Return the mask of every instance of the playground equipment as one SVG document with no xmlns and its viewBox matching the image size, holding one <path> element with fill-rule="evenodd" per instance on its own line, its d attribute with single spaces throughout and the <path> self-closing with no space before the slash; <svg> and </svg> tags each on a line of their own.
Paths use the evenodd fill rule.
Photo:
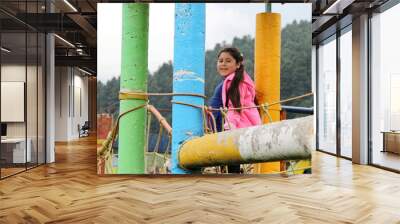
<svg viewBox="0 0 400 224">
<path fill-rule="evenodd" d="M 241 164 L 271 161 L 305 159 L 311 159 L 311 152 L 314 147 L 313 138 L 313 115 L 307 117 L 277 122 L 267 125 L 263 125 L 233 130 L 212 134 L 208 134 L 203 137 L 193 139 L 182 144 L 179 153 L 179 163 L 181 167 L 191 170 L 198 168 L 211 166 Z"/>
<path fill-rule="evenodd" d="M 141 93 L 147 92 L 147 71 L 148 65 L 147 61 L 148 49 L 148 15 L 149 11 L 148 4 L 123 4 L 122 37 L 122 46 L 120 90 L 125 91 Z M 145 136 L 146 112 L 145 108 L 140 109 L 123 117 L 120 122 L 119 127 L 119 142 L 118 173 L 123 174 L 143 174 L 145 169 L 144 158 Z M 144 104 L 146 101 L 146 97 L 124 98 L 120 98 L 120 114 L 130 109 Z"/>
<path fill-rule="evenodd" d="M 175 25 L 174 54 L 173 89 L 173 93 L 190 93 L 204 95 L 205 34 L 205 3 L 199 4 L 175 4 Z M 198 105 L 204 105 L 204 101 L 203 97 L 189 96 L 174 96 L 172 103 L 172 124 L 173 128 L 172 139 L 172 172 L 175 174 L 183 174 L 188 172 L 180 168 L 177 156 L 181 143 L 191 137 L 203 135 L 202 114 L 200 110 L 192 107 L 174 103 L 175 102 L 190 103 Z"/>
<path fill-rule="evenodd" d="M 161 135 L 163 129 L 168 134 L 169 138 L 167 149 L 168 149 L 170 144 L 171 140 L 172 129 L 163 116 L 151 105 L 142 104 L 142 105 L 132 108 L 120 114 L 116 121 L 116 124 L 109 133 L 106 139 L 102 142 L 102 146 L 97 150 L 98 162 L 98 174 L 110 174 L 114 173 L 113 168 L 112 161 L 114 152 L 113 151 L 113 146 L 117 137 L 119 133 L 119 126 L 122 118 L 133 112 L 136 112 L 143 108 L 147 109 L 147 116 L 148 120 L 146 134 L 147 138 L 149 135 L 149 130 L 150 126 L 151 116 L 154 116 L 160 125 L 160 132 L 157 140 L 156 149 L 152 152 L 144 152 L 144 159 L 143 163 L 147 163 L 147 169 L 148 170 L 144 169 L 143 173 L 154 173 L 156 169 L 156 160 L 162 159 L 163 163 L 168 159 L 168 150 L 166 150 L 163 155 L 158 152 L 158 148 Z M 122 93 L 123 96 L 128 99 L 137 97 L 136 93 L 135 95 L 128 94 Z M 148 138 L 146 142 L 148 142 Z"/>
<path fill-rule="evenodd" d="M 304 161 L 311 160 L 311 151 L 314 147 L 313 140 L 313 120 L 312 116 L 302 118 L 294 119 L 246 128 L 212 134 L 208 133 L 202 137 L 194 137 L 183 142 L 178 152 L 177 159 L 179 167 L 187 172 L 191 169 L 197 169 L 201 167 L 231 164 L 240 163 L 238 164 L 282 160 L 291 160 L 308 159 L 297 161 L 289 161 L 290 165 L 290 170 L 275 172 L 273 173 L 301 173 L 306 169 L 310 169 L 310 164 Z M 112 150 L 112 146 L 119 130 L 118 126 L 121 118 L 132 112 L 146 107 L 148 112 L 147 137 L 149 132 L 151 117 L 152 114 L 160 124 L 159 135 L 156 144 L 158 147 L 162 130 L 165 130 L 169 137 L 168 145 L 163 154 L 158 153 L 159 150 L 157 146 L 152 152 L 145 152 L 147 164 L 147 168 L 146 173 L 154 173 L 158 169 L 164 169 L 163 173 L 169 173 L 166 168 L 156 164 L 156 161 L 162 160 L 163 164 L 169 162 L 168 150 L 171 140 L 172 129 L 161 114 L 151 105 L 144 104 L 124 112 L 117 119 L 116 124 L 103 144 L 98 150 L 100 174 L 107 173 L 111 173 L 112 168 L 111 159 L 113 154 Z M 151 93 L 119 93 L 127 98 L 133 98 L 143 95 L 151 96 L 154 95 L 179 95 L 198 96 L 194 94 Z M 310 93 L 273 103 L 271 105 L 292 101 L 308 96 L 313 95 Z M 203 116 L 205 116 L 207 108 L 187 103 L 176 102 L 176 103 L 203 110 Z M 206 127 L 206 119 L 204 119 L 202 124 Z M 258 109 L 266 105 L 258 105 Z"/>
<path fill-rule="evenodd" d="M 264 104 L 270 102 L 276 102 L 280 100 L 280 72 L 281 50 L 281 15 L 278 13 L 271 13 L 269 8 L 267 12 L 257 14 L 256 17 L 255 52 L 255 62 L 254 73 L 257 97 L 259 103 Z M 260 113 L 264 116 L 263 123 L 265 124 L 278 121 L 280 120 L 280 103 L 269 107 L 268 113 L 271 115 L 269 117 L 265 116 L 266 111 L 261 109 Z M 257 173 L 277 172 L 281 170 L 281 163 L 279 162 L 256 164 L 254 170 Z"/>
<path fill-rule="evenodd" d="M 167 128 L 169 136 L 172 137 L 171 168 L 173 174 L 191 173 L 191 170 L 209 166 L 277 161 L 289 159 L 310 159 L 313 146 L 313 119 L 309 117 L 218 133 L 204 135 L 207 111 L 204 105 L 204 68 L 205 4 L 177 3 L 175 17 L 175 44 L 173 84 L 173 93 L 161 94 L 147 93 L 146 81 L 147 67 L 148 4 L 123 4 L 123 43 L 120 103 L 120 115 L 117 121 L 117 125 L 112 131 L 97 154 L 108 161 L 102 164 L 106 167 L 106 173 L 110 173 L 110 161 L 112 157 L 112 145 L 119 129 L 119 161 L 118 173 L 144 174 L 145 170 L 146 129 L 145 124 L 149 127 L 146 117 L 146 108 L 154 114 L 158 113 L 154 108 L 150 107 L 147 100 L 150 95 L 173 95 L 172 119 L 173 129 Z M 257 106 L 260 110 L 265 124 L 280 120 L 280 45 L 280 15 L 268 13 L 257 15 L 256 62 L 256 90 L 261 104 Z M 263 173 L 267 170 L 262 165 L 257 169 L 259 173 Z M 158 120 L 165 125 L 165 121 L 159 113 Z"/>
</svg>

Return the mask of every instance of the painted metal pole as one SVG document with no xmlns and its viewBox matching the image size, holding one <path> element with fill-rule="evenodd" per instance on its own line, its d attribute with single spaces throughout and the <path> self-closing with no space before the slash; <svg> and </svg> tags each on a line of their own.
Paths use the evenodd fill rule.
<svg viewBox="0 0 400 224">
<path fill-rule="evenodd" d="M 175 6 L 175 26 L 174 49 L 173 93 L 194 93 L 204 95 L 205 49 L 205 3 L 177 3 Z M 189 172 L 179 167 L 178 154 L 180 146 L 185 141 L 194 137 L 203 136 L 203 118 L 201 109 L 174 103 L 172 106 L 172 160 L 172 174 L 184 174 Z M 203 98 L 191 96 L 174 96 L 173 101 L 183 102 L 202 106 L 205 103 Z"/>
<path fill-rule="evenodd" d="M 258 103 L 270 103 L 280 101 L 280 71 L 281 49 L 281 15 L 278 13 L 269 13 L 260 13 L 256 15 L 256 25 L 255 48 L 255 81 Z M 263 173 L 280 171 L 280 162 L 275 162 L 273 163 L 257 164 L 254 169 L 256 173 Z M 273 122 L 280 120 L 280 104 L 269 107 L 269 112 Z M 269 123 L 268 116 L 264 116 L 263 124 Z M 265 113 L 262 110 L 261 113 Z"/>
<path fill-rule="evenodd" d="M 120 87 L 120 91 L 135 92 L 147 92 L 148 44 L 149 7 L 148 4 L 123 4 L 122 35 L 122 49 Z M 144 157 L 146 117 L 146 109 L 144 108 L 130 113 L 121 118 L 119 126 L 118 174 L 143 174 L 145 171 L 145 161 Z M 145 104 L 147 100 L 141 99 L 120 99 L 120 113 L 141 105 Z"/>
<path fill-rule="evenodd" d="M 301 118 L 281 121 L 265 125 L 239 129 L 206 135 L 202 137 L 191 140 L 183 144 L 179 152 L 179 161 L 181 166 L 187 169 L 232 164 L 246 164 L 258 162 L 303 159 L 311 159 L 311 151 L 315 149 L 314 142 L 314 131 L 313 116 L 309 116 Z"/>
<path fill-rule="evenodd" d="M 272 7 L 271 3 L 265 3 L 265 12 L 272 12 Z"/>
</svg>

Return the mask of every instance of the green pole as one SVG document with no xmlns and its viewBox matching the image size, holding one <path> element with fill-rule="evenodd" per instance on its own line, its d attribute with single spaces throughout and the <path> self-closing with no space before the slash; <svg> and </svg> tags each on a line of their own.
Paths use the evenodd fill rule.
<svg viewBox="0 0 400 224">
<path fill-rule="evenodd" d="M 139 92 L 147 92 L 148 46 L 148 40 L 149 8 L 148 4 L 132 3 L 128 4 L 123 4 L 122 13 L 122 47 L 120 87 L 120 91 Z M 146 112 L 145 108 L 141 108 L 122 117 L 119 126 L 118 169 L 118 174 L 141 174 L 145 173 L 145 159 L 144 151 L 146 135 L 145 137 Z M 128 110 L 146 103 L 144 99 L 129 99 L 125 100 L 120 100 L 120 114 Z"/>
</svg>

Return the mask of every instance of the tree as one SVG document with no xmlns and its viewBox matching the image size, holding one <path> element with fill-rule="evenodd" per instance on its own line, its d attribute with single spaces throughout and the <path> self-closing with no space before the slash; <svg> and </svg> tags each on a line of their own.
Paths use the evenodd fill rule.
<svg viewBox="0 0 400 224">
<path fill-rule="evenodd" d="M 282 29 L 281 38 L 281 99 L 285 99 L 307 93 L 311 91 L 311 23 L 306 21 L 294 22 L 287 25 Z M 240 38 L 235 36 L 229 45 L 224 41 L 221 43 L 216 44 L 214 48 L 205 52 L 205 94 L 208 100 L 211 97 L 217 84 L 222 81 L 222 77 L 218 74 L 216 66 L 217 56 L 221 49 L 228 46 L 233 46 L 238 48 L 243 53 L 245 68 L 251 77 L 254 78 L 254 39 L 248 35 Z M 98 113 L 111 113 L 117 116 L 119 105 L 118 101 L 119 83 L 119 78 L 113 78 L 105 84 L 98 82 L 98 93 L 97 97 Z M 168 93 L 172 92 L 172 83 L 173 63 L 171 61 L 161 64 L 158 70 L 148 76 L 148 92 Z M 172 97 L 166 96 L 155 96 L 150 98 L 150 103 L 157 108 L 162 110 L 161 112 L 171 125 L 171 102 Z M 308 97 L 300 100 L 285 104 L 287 105 L 310 107 L 313 105 L 312 97 Z M 158 123 L 152 123 L 151 132 L 158 133 Z"/>
<path fill-rule="evenodd" d="M 281 69 L 281 98 L 285 99 L 311 92 L 311 45 L 312 47 L 311 38 L 311 24 L 306 21 L 300 21 L 298 24 L 295 20 L 292 24 L 288 24 L 282 31 Z M 288 105 L 310 107 L 313 105 L 313 97 L 308 97 L 301 100 L 291 102 L 286 104 Z"/>
</svg>

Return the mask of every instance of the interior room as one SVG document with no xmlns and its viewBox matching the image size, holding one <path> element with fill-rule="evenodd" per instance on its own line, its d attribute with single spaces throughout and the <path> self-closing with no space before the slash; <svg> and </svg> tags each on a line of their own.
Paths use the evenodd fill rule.
<svg viewBox="0 0 400 224">
<path fill-rule="evenodd" d="M 310 36 L 312 49 L 309 64 L 313 95 L 313 107 L 306 112 L 314 114 L 315 149 L 312 153 L 312 173 L 292 175 L 286 172 L 258 175 L 202 175 L 188 174 L 180 176 L 162 175 L 98 175 L 97 149 L 104 143 L 98 141 L 97 136 L 107 137 L 114 124 L 109 114 L 97 114 L 97 86 L 101 84 L 98 79 L 97 60 L 98 4 L 127 3 L 146 4 L 150 1 L 80 0 L 0 0 L 0 7 L 0 112 L 1 133 L 0 156 L 0 223 L 238 223 L 400 223 L 400 100 L 400 65 L 398 58 L 400 34 L 397 27 L 400 20 L 400 4 L 398 0 L 290 0 L 242 1 L 246 4 L 260 3 L 273 13 L 277 6 L 308 4 L 312 11 Z M 172 3 L 168 4 L 195 4 L 194 3 Z M 222 9 L 221 14 L 230 12 Z M 106 111 L 113 114 L 119 111 Z"/>
</svg>

